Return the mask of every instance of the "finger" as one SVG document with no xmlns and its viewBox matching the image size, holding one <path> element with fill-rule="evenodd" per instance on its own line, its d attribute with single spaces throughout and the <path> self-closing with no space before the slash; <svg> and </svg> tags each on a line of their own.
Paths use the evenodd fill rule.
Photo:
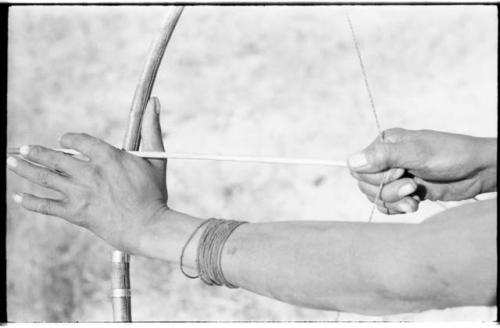
<svg viewBox="0 0 500 328">
<path fill-rule="evenodd" d="M 407 196 L 413 193 L 417 190 L 417 185 L 413 179 L 409 178 L 403 178 L 384 185 L 380 195 L 380 199 L 387 202 L 394 202 L 398 201 Z M 369 184 L 363 181 L 359 181 L 358 184 L 359 187 L 362 192 L 371 197 L 376 197 L 379 191 L 380 186 Z"/>
<path fill-rule="evenodd" d="M 102 140 L 84 133 L 65 133 L 60 139 L 60 143 L 62 147 L 67 148 L 74 149 L 78 151 L 88 157 L 91 161 L 93 160 L 106 158 L 110 156 L 120 154 L 120 151 Z"/>
<path fill-rule="evenodd" d="M 405 213 L 412 213 L 417 211 L 419 207 L 420 202 L 419 200 L 412 196 L 408 196 L 397 202 L 393 203 L 391 203 L 391 206 L 393 206 L 401 211 Z"/>
<path fill-rule="evenodd" d="M 161 106 L 159 101 L 157 97 L 152 97 L 149 101 L 144 113 L 142 125 L 141 135 L 142 139 L 142 150 L 147 151 L 164 151 L 164 146 L 163 144 L 161 127 L 159 118 L 160 116 Z"/>
<path fill-rule="evenodd" d="M 30 211 L 36 212 L 41 214 L 62 217 L 64 217 L 67 212 L 65 203 L 59 200 L 48 199 L 46 198 L 41 198 L 30 194 L 24 193 L 17 193 L 13 195 L 13 200 L 24 208 Z"/>
<path fill-rule="evenodd" d="M 152 97 L 149 101 L 145 111 L 141 128 L 141 134 L 142 144 L 141 146 L 143 151 L 155 151 L 164 152 L 164 146 L 163 144 L 161 127 L 159 117 L 160 119 L 160 113 L 161 107 L 158 98 Z M 165 169 L 165 160 L 150 160 L 151 164 L 159 169 Z"/>
<path fill-rule="evenodd" d="M 379 208 L 385 208 L 390 210 L 390 214 L 396 214 L 411 213 L 417 211 L 419 206 L 419 201 L 412 197 L 408 196 L 396 202 L 386 202 L 381 200 L 377 200 L 376 205 Z M 367 195 L 367 198 L 373 203 L 375 202 L 375 198 Z"/>
<path fill-rule="evenodd" d="M 82 161 L 75 158 L 70 155 L 57 151 L 52 150 L 41 146 L 22 146 L 19 151 L 23 157 L 34 163 L 40 164 L 54 171 L 58 171 L 73 176 L 79 174 L 85 167 L 85 162 Z"/>
<path fill-rule="evenodd" d="M 417 159 L 419 152 L 417 148 L 417 144 L 411 141 L 409 136 L 414 132 L 402 129 L 391 129 L 384 132 L 387 137 L 382 141 L 378 138 L 362 151 L 353 155 L 348 158 L 348 164 L 351 170 L 363 173 L 373 173 L 383 171 L 393 167 L 409 168 Z"/>
<path fill-rule="evenodd" d="M 406 171 L 402 168 L 392 168 L 387 171 L 376 173 L 361 173 L 353 171 L 350 171 L 351 175 L 356 179 L 374 185 L 379 186 L 382 181 L 386 184 L 401 178 Z"/>
<path fill-rule="evenodd" d="M 66 177 L 64 177 L 43 167 L 37 166 L 19 158 L 9 157 L 7 160 L 8 168 L 18 175 L 27 179 L 32 182 L 44 187 L 63 192 L 67 191 L 69 188 L 69 183 Z"/>
<path fill-rule="evenodd" d="M 474 183 L 473 183 L 467 179 L 455 182 L 444 183 L 442 182 L 436 182 L 425 180 L 419 177 L 415 177 L 414 179 L 418 186 L 417 194 L 423 199 L 434 201 L 440 200 L 443 201 L 453 201 L 464 200 L 470 198 L 469 194 L 463 192 L 463 190 L 467 190 L 471 191 L 475 190 L 474 187 Z"/>
<path fill-rule="evenodd" d="M 395 210 L 380 206 L 377 206 L 378 211 L 382 213 L 383 214 L 388 215 L 403 214 L 400 212 Z"/>
</svg>

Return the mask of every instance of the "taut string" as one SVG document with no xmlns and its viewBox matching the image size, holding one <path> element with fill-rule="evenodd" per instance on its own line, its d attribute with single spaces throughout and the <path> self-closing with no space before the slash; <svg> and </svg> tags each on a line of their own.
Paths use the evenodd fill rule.
<svg viewBox="0 0 500 328">
<path fill-rule="evenodd" d="M 368 95 L 370 101 L 371 109 L 373 115 L 375 120 L 376 126 L 380 140 L 384 143 L 384 135 L 382 131 L 375 104 L 369 83 L 368 78 L 365 67 L 357 40 L 354 28 L 348 12 L 346 10 L 346 15 L 352 38 L 355 48 L 356 52 L 359 62 L 365 85 Z M 372 221 L 375 209 L 379 200 L 380 200 L 383 187 L 389 175 L 389 170 L 384 175 L 382 180 L 379 186 L 377 194 L 368 219 L 368 223 Z"/>
</svg>

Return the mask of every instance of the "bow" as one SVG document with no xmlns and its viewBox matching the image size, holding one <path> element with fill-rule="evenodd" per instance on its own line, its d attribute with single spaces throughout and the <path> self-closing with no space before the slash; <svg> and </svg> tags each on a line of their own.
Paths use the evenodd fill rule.
<svg viewBox="0 0 500 328">
<path fill-rule="evenodd" d="M 138 151 L 140 143 L 140 132 L 143 113 L 149 100 L 156 76 L 159 67 L 165 51 L 177 23 L 183 10 L 183 6 L 172 7 L 165 19 L 158 35 L 152 45 L 144 67 L 143 72 L 137 85 L 129 115 L 128 124 L 122 148 L 129 151 Z M 113 320 L 117 322 L 131 322 L 131 299 L 130 284 L 129 261 L 129 255 L 120 251 L 116 250 L 112 252 L 112 290 Z"/>
</svg>

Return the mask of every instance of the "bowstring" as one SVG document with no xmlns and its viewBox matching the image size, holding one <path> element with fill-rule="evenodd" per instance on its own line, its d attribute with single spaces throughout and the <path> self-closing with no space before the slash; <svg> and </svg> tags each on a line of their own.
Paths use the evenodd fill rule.
<svg viewBox="0 0 500 328">
<path fill-rule="evenodd" d="M 374 100 L 368 80 L 368 76 L 365 67 L 361 54 L 360 48 L 356 36 L 355 31 L 349 14 L 346 10 L 346 15 L 352 38 L 360 66 L 365 86 L 369 99 L 371 107 L 371 111 L 375 120 L 377 130 L 380 141 L 384 143 L 384 135 L 380 123 Z M 372 221 L 375 210 L 379 201 L 381 197 L 381 193 L 384 186 L 389 175 L 389 170 L 384 175 L 378 189 L 375 200 L 371 209 L 370 216 L 369 214 L 368 222 Z"/>
</svg>

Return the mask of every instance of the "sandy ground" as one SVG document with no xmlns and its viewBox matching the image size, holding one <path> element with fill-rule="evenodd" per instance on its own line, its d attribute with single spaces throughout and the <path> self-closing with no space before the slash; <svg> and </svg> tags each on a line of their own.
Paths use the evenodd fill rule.
<svg viewBox="0 0 500 328">
<path fill-rule="evenodd" d="M 190 7 L 185 10 L 160 69 L 153 93 L 163 101 L 162 122 L 166 146 L 173 151 L 341 159 L 366 146 L 377 133 L 342 7 L 326 7 Z M 9 21 L 8 145 L 37 144 L 56 146 L 58 137 L 66 131 L 86 132 L 119 145 L 124 134 L 128 109 L 147 51 L 167 8 L 157 7 L 20 7 L 12 9 Z M 496 72 L 497 24 L 495 7 L 426 6 L 422 7 L 358 7 L 350 9 L 364 57 L 383 128 L 432 129 L 483 136 L 496 136 L 497 120 Z M 111 321 L 109 246 L 93 235 L 55 218 L 45 217 L 21 210 L 7 198 L 8 317 L 12 321 Z M 303 220 L 327 220 L 366 221 L 371 207 L 345 169 L 170 161 L 168 175 L 171 207 L 202 217 L 216 216 L 254 221 Z M 298 308 L 240 290 L 214 288 L 183 278 L 176 265 L 140 258 L 132 258 L 133 320 L 495 320 L 496 308 L 479 307 L 429 311 L 425 313 L 375 317 Z M 417 214 L 389 217 L 377 213 L 374 221 L 416 223 L 442 210 L 437 204 L 424 203 Z M 8 173 L 7 195 L 18 190 L 40 191 Z"/>
</svg>

